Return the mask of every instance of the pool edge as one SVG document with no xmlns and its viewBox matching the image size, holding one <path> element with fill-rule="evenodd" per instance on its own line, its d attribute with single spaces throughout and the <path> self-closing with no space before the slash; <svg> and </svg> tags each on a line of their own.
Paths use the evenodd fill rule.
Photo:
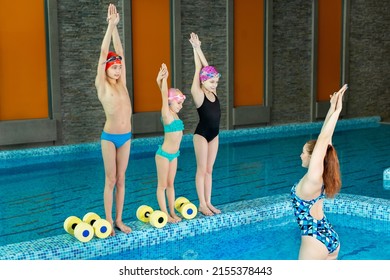
<svg viewBox="0 0 390 280">
<path fill-rule="evenodd" d="M 0 246 L 0 260 L 84 260 L 108 254 L 116 253 L 145 246 L 150 246 L 168 241 L 175 240 L 223 229 L 291 215 L 293 220 L 291 203 L 289 195 L 284 194 L 259 198 L 253 200 L 243 201 L 221 205 L 222 214 L 206 217 L 199 214 L 195 219 L 183 221 L 177 224 L 170 224 L 161 229 L 157 229 L 138 221 L 130 223 L 134 231 L 127 235 L 121 233 L 106 239 L 93 239 L 89 242 L 84 243 L 80 242 L 70 235 L 66 234 L 35 240 Z M 339 194 L 337 198 L 324 200 L 324 208 L 326 213 L 331 213 L 357 216 L 377 220 L 390 221 L 390 200 L 347 194 Z"/>
</svg>

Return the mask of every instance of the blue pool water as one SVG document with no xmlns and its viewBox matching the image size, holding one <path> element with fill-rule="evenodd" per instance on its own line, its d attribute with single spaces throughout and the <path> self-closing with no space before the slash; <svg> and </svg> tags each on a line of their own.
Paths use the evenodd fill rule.
<svg viewBox="0 0 390 280">
<path fill-rule="evenodd" d="M 40 242 L 50 243 L 46 239 L 66 241 L 73 246 L 74 240 L 69 236 L 64 236 L 63 221 L 70 215 L 82 216 L 91 211 L 103 215 L 102 195 L 104 176 L 99 143 L 83 145 L 35 149 L 13 152 L 0 152 L 0 201 L 3 206 L 0 233 L 0 246 L 22 242 L 24 246 L 34 246 Z M 214 204 L 228 207 L 233 203 L 288 193 L 292 184 L 302 176 L 305 170 L 300 167 L 300 152 L 305 141 L 316 136 L 320 128 L 320 123 L 307 125 L 296 125 L 225 132 L 221 132 L 221 144 L 214 170 L 213 197 Z M 390 166 L 390 147 L 387 142 L 390 137 L 390 126 L 371 121 L 367 124 L 358 125 L 352 120 L 340 121 L 333 141 L 339 153 L 343 179 L 342 194 L 356 194 L 376 198 L 390 199 L 390 191 L 383 188 L 383 170 Z M 133 225 L 133 230 L 138 228 L 135 213 L 139 205 L 146 204 L 158 208 L 155 196 L 156 178 L 154 155 L 157 146 L 163 139 L 155 138 L 133 140 L 131 157 L 126 179 L 127 189 L 124 213 L 125 221 Z M 195 167 L 195 159 L 190 135 L 184 135 L 175 186 L 177 196 L 185 196 L 197 205 L 197 199 L 194 185 Z M 25 244 L 30 240 L 36 240 L 35 244 Z M 118 239 L 123 240 L 120 233 Z"/>
<path fill-rule="evenodd" d="M 171 241 L 151 246 L 143 247 L 114 254 L 96 257 L 95 260 L 296 260 L 298 256 L 300 235 L 295 221 L 290 215 L 279 218 L 260 222 L 203 234 L 177 241 Z M 335 214 L 328 214 L 328 217 L 332 222 L 339 235 L 341 242 L 339 260 L 390 260 L 390 221 L 371 220 L 368 225 L 366 218 Z"/>
</svg>

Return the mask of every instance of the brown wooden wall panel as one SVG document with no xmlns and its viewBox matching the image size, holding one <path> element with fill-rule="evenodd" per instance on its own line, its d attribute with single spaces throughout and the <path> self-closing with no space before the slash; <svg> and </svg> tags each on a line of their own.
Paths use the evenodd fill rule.
<svg viewBox="0 0 390 280">
<path fill-rule="evenodd" d="M 340 88 L 341 78 L 341 72 L 342 30 L 342 0 L 318 0 L 318 47 L 317 54 L 318 52 L 317 65 L 317 101 L 325 101 L 329 100 L 329 95 Z"/>
<path fill-rule="evenodd" d="M 132 0 L 132 16 L 133 77 L 133 92 L 134 113 L 158 111 L 161 110 L 161 94 L 156 83 L 156 79 L 161 63 L 165 63 L 168 67 L 171 78 L 172 73 L 170 53 L 170 0 Z M 170 86 L 170 77 L 167 85 Z"/>
<path fill-rule="evenodd" d="M 31 1 L 3 1 L 2 6 L 2 23 L 0 26 L 0 121 L 5 120 L 21 120 L 28 119 L 47 118 L 49 113 L 48 104 L 48 84 L 46 50 L 45 19 L 44 6 L 44 0 L 33 0 Z"/>
<path fill-rule="evenodd" d="M 254 0 L 235 0 L 234 3 L 234 107 L 259 105 L 263 105 L 264 87 L 264 70 L 265 66 L 264 61 L 264 1 Z"/>
</svg>

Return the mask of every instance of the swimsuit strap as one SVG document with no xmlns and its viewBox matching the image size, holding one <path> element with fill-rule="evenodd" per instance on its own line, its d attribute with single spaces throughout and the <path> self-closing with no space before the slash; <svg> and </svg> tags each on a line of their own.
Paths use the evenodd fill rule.
<svg viewBox="0 0 390 280">
<path fill-rule="evenodd" d="M 218 100 L 218 99 L 217 95 L 212 92 L 210 92 L 214 95 L 215 99 L 214 101 L 210 101 L 207 97 L 206 93 L 203 91 L 204 95 L 204 98 L 208 100 L 206 101 L 209 101 L 211 103 L 216 103 L 214 102 Z"/>
<path fill-rule="evenodd" d="M 324 186 L 322 186 L 321 194 L 317 197 L 311 200 L 304 200 L 297 196 L 296 192 L 296 188 L 298 183 L 295 183 L 291 191 L 293 191 L 292 192 L 298 201 L 302 204 L 309 204 L 307 205 L 309 209 L 319 200 L 325 198 L 324 190 Z"/>
<path fill-rule="evenodd" d="M 167 133 L 180 131 L 184 130 L 184 124 L 182 120 L 178 119 L 174 119 L 171 123 L 165 125 L 163 122 L 164 132 L 166 132 Z"/>
</svg>

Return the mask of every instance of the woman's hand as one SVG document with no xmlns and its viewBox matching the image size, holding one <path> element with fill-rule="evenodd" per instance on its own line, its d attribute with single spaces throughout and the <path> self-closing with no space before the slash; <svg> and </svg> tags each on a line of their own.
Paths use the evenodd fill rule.
<svg viewBox="0 0 390 280">
<path fill-rule="evenodd" d="M 334 93 L 330 95 L 330 102 L 331 106 L 335 106 L 337 103 L 338 98 L 341 92 L 343 92 L 344 93 L 347 88 L 347 84 L 345 84 L 338 92 L 334 92 Z"/>
<path fill-rule="evenodd" d="M 332 95 L 331 96 L 331 101 L 330 99 L 331 105 L 331 106 L 335 106 L 335 110 L 339 110 L 340 111 L 342 110 L 343 96 L 348 87 L 346 83 L 340 90 Z"/>
</svg>

